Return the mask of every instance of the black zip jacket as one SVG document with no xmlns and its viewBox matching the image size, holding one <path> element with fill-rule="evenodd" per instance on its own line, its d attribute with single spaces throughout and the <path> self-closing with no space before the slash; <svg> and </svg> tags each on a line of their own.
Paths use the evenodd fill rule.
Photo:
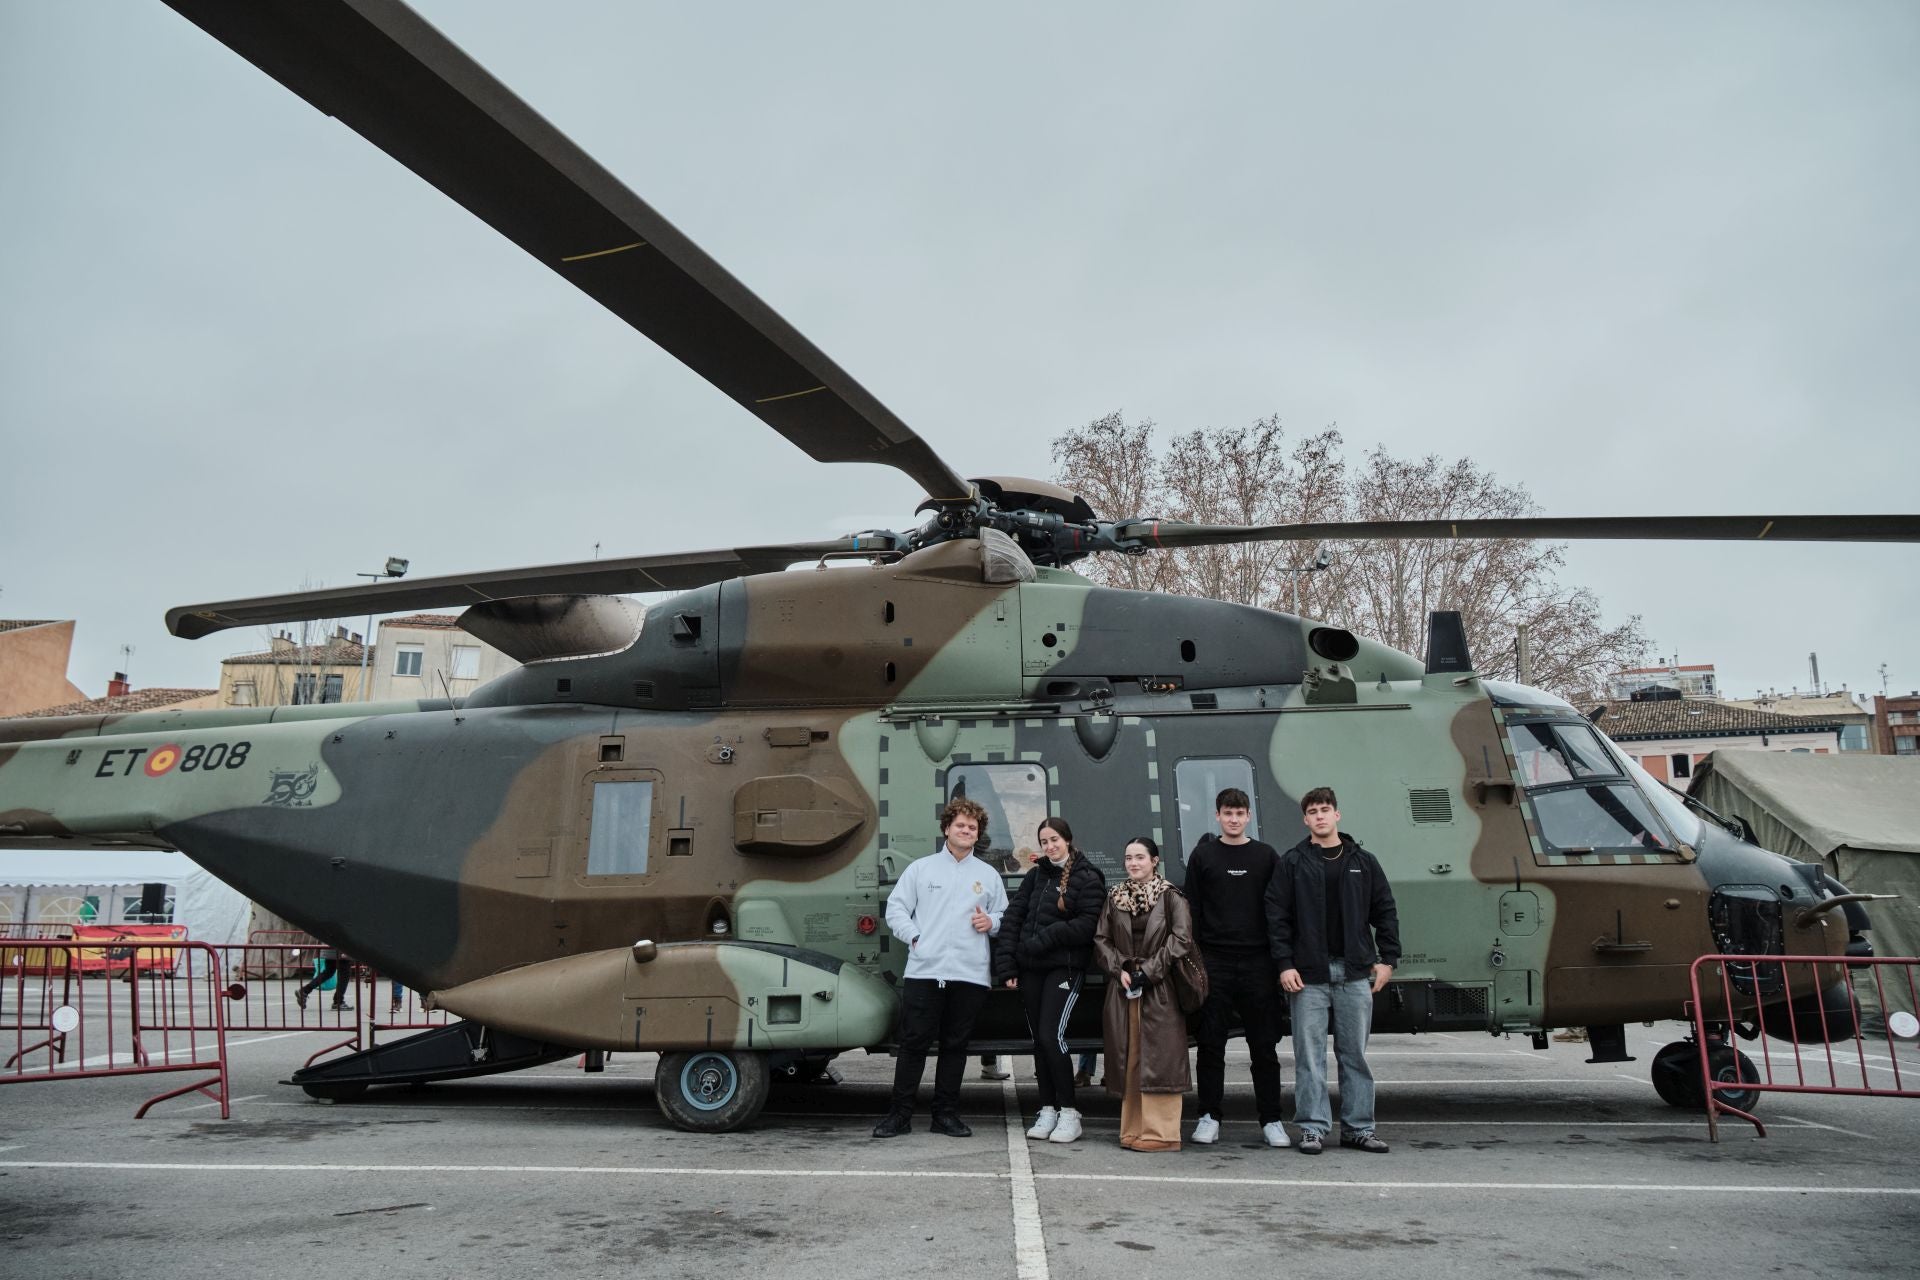
<svg viewBox="0 0 1920 1280">
<path fill-rule="evenodd" d="M 1060 968 L 1083 972 L 1091 967 L 1094 938 L 1106 896 L 1105 876 L 1082 854 L 1070 862 L 1064 912 L 1059 906 L 1059 871 L 1044 857 L 1037 860 L 1012 895 L 994 941 L 992 974 L 996 987 L 1026 971 L 1043 971 Z"/>
<path fill-rule="evenodd" d="M 1326 861 L 1309 837 L 1286 852 L 1268 885 L 1265 902 L 1273 957 L 1279 970 L 1297 969 L 1305 982 L 1323 984 L 1331 981 L 1326 934 Z M 1401 956 L 1396 907 L 1389 881 L 1376 858 L 1343 832 L 1340 837 L 1347 854 L 1339 868 L 1345 943 L 1343 959 L 1349 979 L 1366 976 L 1375 962 L 1397 967 Z"/>
</svg>

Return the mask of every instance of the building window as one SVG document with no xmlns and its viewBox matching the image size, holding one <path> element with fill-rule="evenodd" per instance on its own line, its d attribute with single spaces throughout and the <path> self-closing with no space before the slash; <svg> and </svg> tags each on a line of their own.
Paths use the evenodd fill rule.
<svg viewBox="0 0 1920 1280">
<path fill-rule="evenodd" d="M 594 783 L 587 869 L 588 876 L 645 874 L 647 869 L 653 783 L 646 780 L 634 781 L 604 781 Z"/>
<path fill-rule="evenodd" d="M 480 648 L 476 646 L 454 645 L 452 649 L 450 679 L 477 679 L 479 674 Z"/>
<path fill-rule="evenodd" d="M 1839 747 L 1842 752 L 1857 751 L 1867 751 L 1871 749 L 1868 734 L 1868 726 L 1863 724 L 1851 724 L 1841 726 L 1839 736 Z"/>
<path fill-rule="evenodd" d="M 1920 754 L 1920 739 L 1909 736 L 1899 736 L 1894 739 L 1895 749 L 1895 755 L 1911 755 Z"/>
<path fill-rule="evenodd" d="M 252 680 L 243 680 L 234 682 L 230 706 L 256 706 L 257 698 L 256 683 Z"/>
<path fill-rule="evenodd" d="M 326 674 L 307 672 L 297 672 L 294 677 L 292 705 L 308 705 L 316 703 L 339 703 L 343 701 L 343 675 L 338 673 Z"/>
<path fill-rule="evenodd" d="M 1676 779 L 1689 778 L 1692 773 L 1692 759 L 1690 753 L 1676 753 L 1669 756 L 1671 768 L 1671 777 Z"/>
<path fill-rule="evenodd" d="M 393 672 L 395 676 L 418 677 L 422 675 L 424 659 L 424 644 L 402 644 L 397 645 L 395 664 Z"/>
<path fill-rule="evenodd" d="M 1037 854 L 1038 824 L 1050 814 L 1046 769 L 1037 763 L 958 764 L 948 770 L 948 800 L 966 797 L 981 805 L 987 812 L 986 828 L 976 846 L 975 855 L 1009 875 L 1022 874 L 1031 867 Z"/>
</svg>

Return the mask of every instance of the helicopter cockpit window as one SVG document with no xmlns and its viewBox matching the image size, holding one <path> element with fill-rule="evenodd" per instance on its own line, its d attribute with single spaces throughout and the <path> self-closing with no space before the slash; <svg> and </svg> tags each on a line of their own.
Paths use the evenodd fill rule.
<svg viewBox="0 0 1920 1280">
<path fill-rule="evenodd" d="M 1544 842 L 1556 852 L 1571 853 L 1633 851 L 1672 853 L 1675 847 L 1645 797 L 1627 783 L 1602 786 L 1560 788 L 1533 794 L 1532 801 Z"/>
<path fill-rule="evenodd" d="M 1630 861 L 1685 859 L 1688 855 L 1672 824 L 1662 820 L 1657 802 L 1639 784 L 1624 756 L 1608 750 L 1601 736 L 1587 724 L 1555 720 L 1523 720 L 1507 724 L 1517 779 L 1525 789 L 1546 860 L 1603 854 Z"/>
<path fill-rule="evenodd" d="M 613 875 L 642 875 L 647 871 L 653 786 L 650 780 L 595 781 L 593 788 L 587 871 L 588 876 Z"/>
<path fill-rule="evenodd" d="M 1610 758 L 1591 729 L 1583 726 L 1545 722 L 1523 722 L 1510 727 L 1520 783 L 1529 788 L 1573 781 L 1596 776 L 1616 775 L 1621 771 Z"/>
<path fill-rule="evenodd" d="M 976 849 L 976 856 L 999 867 L 1005 875 L 1024 875 L 1037 855 L 1038 824 L 1050 814 L 1047 776 L 1044 766 L 1037 763 L 955 764 L 947 773 L 948 800 L 964 796 L 982 805 L 988 815 L 987 830 Z"/>
</svg>

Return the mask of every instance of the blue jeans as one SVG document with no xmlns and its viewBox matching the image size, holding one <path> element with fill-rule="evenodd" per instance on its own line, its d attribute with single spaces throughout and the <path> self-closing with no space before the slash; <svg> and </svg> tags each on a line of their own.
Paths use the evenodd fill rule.
<svg viewBox="0 0 1920 1280">
<path fill-rule="evenodd" d="M 1374 1131 L 1375 1084 L 1365 1057 L 1373 1006 L 1370 976 L 1348 980 L 1342 960 L 1330 961 L 1330 983 L 1308 983 L 1301 992 L 1288 994 L 1293 1029 L 1295 1060 L 1295 1123 L 1302 1130 L 1326 1138 L 1332 1129 L 1326 1070 L 1327 1037 L 1330 1011 L 1341 1095 L 1341 1127 L 1344 1134 L 1366 1134 Z"/>
</svg>

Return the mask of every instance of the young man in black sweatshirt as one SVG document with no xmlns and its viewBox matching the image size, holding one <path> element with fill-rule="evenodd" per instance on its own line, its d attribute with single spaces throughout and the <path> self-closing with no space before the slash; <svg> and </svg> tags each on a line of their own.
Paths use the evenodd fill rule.
<svg viewBox="0 0 1920 1280">
<path fill-rule="evenodd" d="M 1285 1147 L 1290 1144 L 1283 1123 L 1281 1075 L 1276 1049 L 1279 1033 L 1279 997 L 1264 902 L 1279 856 L 1274 848 L 1245 834 L 1251 817 L 1249 797 L 1240 789 L 1228 788 L 1216 797 L 1216 815 L 1220 836 L 1203 836 L 1188 857 L 1184 889 L 1191 909 L 1195 942 L 1199 945 L 1208 976 L 1209 998 L 1195 1019 L 1199 1116 L 1191 1140 L 1202 1145 L 1217 1142 L 1224 1113 L 1225 1049 L 1236 1014 L 1248 1045 L 1252 1080 L 1263 1137 L 1270 1147 Z"/>
</svg>

